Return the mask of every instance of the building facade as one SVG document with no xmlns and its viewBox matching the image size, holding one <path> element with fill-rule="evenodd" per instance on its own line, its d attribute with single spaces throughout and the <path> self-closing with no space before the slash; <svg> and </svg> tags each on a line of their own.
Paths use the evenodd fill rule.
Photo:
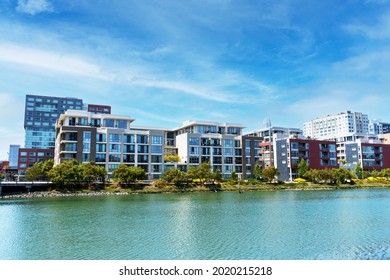
<svg viewBox="0 0 390 280">
<path fill-rule="evenodd" d="M 313 139 L 326 140 L 335 140 L 341 142 L 354 141 L 360 137 L 369 134 L 369 123 L 368 116 L 362 113 L 347 111 L 348 112 L 343 112 L 333 115 L 329 115 L 325 117 L 317 118 L 308 122 L 304 122 L 304 128 L 303 132 L 305 137 L 309 137 Z"/>
<path fill-rule="evenodd" d="M 18 170 L 20 175 L 25 175 L 27 169 L 31 167 L 37 162 L 43 162 L 49 159 L 53 159 L 54 157 L 54 149 L 49 149 L 29 148 L 21 148 L 19 149 L 18 160 L 17 168 Z"/>
<path fill-rule="evenodd" d="M 301 160 L 305 160 L 307 164 L 310 168 L 315 169 L 338 168 L 337 157 L 336 142 L 334 141 L 319 140 L 307 139 L 288 138 L 274 141 L 275 159 L 275 166 L 280 173 L 279 180 L 286 181 L 291 181 L 298 177 L 298 166 Z"/>
<path fill-rule="evenodd" d="M 87 107 L 87 111 L 90 112 L 98 114 L 111 114 L 111 106 L 105 105 L 88 104 Z"/>
<path fill-rule="evenodd" d="M 8 157 L 10 167 L 13 168 L 17 168 L 18 166 L 18 157 L 20 146 L 21 145 L 10 145 L 9 150 L 9 159 Z"/>
<path fill-rule="evenodd" d="M 198 121 L 186 121 L 181 127 L 177 128 L 172 131 L 175 136 L 175 143 L 180 160 L 182 166 L 183 164 L 187 169 L 191 166 L 197 166 L 202 163 L 209 162 L 213 171 L 219 170 L 224 178 L 230 178 L 234 171 L 240 178 L 243 172 L 242 159 L 242 152 L 241 139 L 243 126 L 239 124 Z"/>
<path fill-rule="evenodd" d="M 55 140 L 55 128 L 56 122 L 60 115 L 68 109 L 74 109 L 81 110 L 83 105 L 81 99 L 75 98 L 65 98 L 49 96 L 26 95 L 24 124 L 25 134 L 25 148 L 46 149 L 53 149 Z"/>
<path fill-rule="evenodd" d="M 103 114 L 97 114 L 89 112 L 72 110 L 69 110 L 61 115 L 57 123 L 56 132 L 55 164 L 59 164 L 65 160 L 74 159 L 82 163 L 93 161 L 98 165 L 104 166 L 111 177 L 113 172 L 121 164 L 125 164 L 131 166 L 138 166 L 142 168 L 148 173 L 149 179 L 157 179 L 161 177 L 163 172 L 164 156 L 164 131 L 160 130 L 150 130 L 132 129 L 130 126 L 134 120 L 128 117 Z"/>
</svg>

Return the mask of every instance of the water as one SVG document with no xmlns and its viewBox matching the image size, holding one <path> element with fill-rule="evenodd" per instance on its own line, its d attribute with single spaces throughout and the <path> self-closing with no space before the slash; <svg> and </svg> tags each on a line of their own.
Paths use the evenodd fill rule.
<svg viewBox="0 0 390 280">
<path fill-rule="evenodd" d="M 390 259 L 390 189 L 377 190 L 319 191 L 296 191 L 229 193 L 201 193 L 84 197 L 72 197 L 36 199 L 0 200 L 0 259 L 167 259 L 280 259 L 284 260 L 297 259 Z"/>
</svg>

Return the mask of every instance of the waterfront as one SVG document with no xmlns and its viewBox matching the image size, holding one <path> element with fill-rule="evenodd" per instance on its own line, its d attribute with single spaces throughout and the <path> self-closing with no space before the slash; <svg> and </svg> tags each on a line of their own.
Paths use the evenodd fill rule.
<svg viewBox="0 0 390 280">
<path fill-rule="evenodd" d="M 0 201 L 1 226 L 0 231 L 0 259 L 266 259 L 390 259 L 390 189 L 365 189 L 360 190 L 304 191 L 249 192 L 202 193 L 82 197 L 55 197 L 27 199 L 11 199 Z"/>
</svg>

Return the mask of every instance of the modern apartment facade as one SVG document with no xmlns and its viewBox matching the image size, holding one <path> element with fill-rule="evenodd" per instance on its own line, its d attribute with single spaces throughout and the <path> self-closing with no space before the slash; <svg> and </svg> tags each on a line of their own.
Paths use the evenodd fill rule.
<svg viewBox="0 0 390 280">
<path fill-rule="evenodd" d="M 175 144 L 177 148 L 177 152 L 181 160 L 181 165 L 185 165 L 187 169 L 191 166 L 197 166 L 202 163 L 209 162 L 213 171 L 219 170 L 224 178 L 230 178 L 233 171 L 235 171 L 237 175 L 241 177 L 243 172 L 242 163 L 242 154 L 241 139 L 243 126 L 239 124 L 211 122 L 199 121 L 187 121 L 180 127 L 172 130 L 175 137 Z"/>
<path fill-rule="evenodd" d="M 304 159 L 309 167 L 315 169 L 338 168 L 337 157 L 336 142 L 332 141 L 307 139 L 289 138 L 276 140 L 274 143 L 275 155 L 275 166 L 278 170 L 280 172 L 279 179 L 285 181 L 290 181 L 298 177 L 298 166 L 301 160 Z"/>
<path fill-rule="evenodd" d="M 111 106 L 105 105 L 88 104 L 87 107 L 87 111 L 98 114 L 111 114 Z"/>
<path fill-rule="evenodd" d="M 134 120 L 128 117 L 105 114 L 97 114 L 85 111 L 69 110 L 61 115 L 57 123 L 56 130 L 55 164 L 59 164 L 65 160 L 74 159 L 80 162 L 88 162 L 93 161 L 97 164 L 105 167 L 110 176 L 115 169 L 121 164 L 126 164 L 130 166 L 137 166 L 141 167 L 148 173 L 149 179 L 156 179 L 161 177 L 163 172 L 164 154 L 164 131 L 160 130 L 137 130 L 129 127 Z"/>
</svg>

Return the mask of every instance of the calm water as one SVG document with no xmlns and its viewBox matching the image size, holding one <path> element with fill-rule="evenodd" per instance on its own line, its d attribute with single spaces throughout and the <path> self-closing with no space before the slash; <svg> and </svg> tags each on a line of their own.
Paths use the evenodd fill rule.
<svg viewBox="0 0 390 280">
<path fill-rule="evenodd" d="M 53 198 L 21 200 L 0 200 L 0 259 L 265 259 L 390 259 L 390 189 L 382 190 L 316 191 L 249 192 L 243 194 L 231 193 L 166 194 L 95 197 Z"/>
</svg>

